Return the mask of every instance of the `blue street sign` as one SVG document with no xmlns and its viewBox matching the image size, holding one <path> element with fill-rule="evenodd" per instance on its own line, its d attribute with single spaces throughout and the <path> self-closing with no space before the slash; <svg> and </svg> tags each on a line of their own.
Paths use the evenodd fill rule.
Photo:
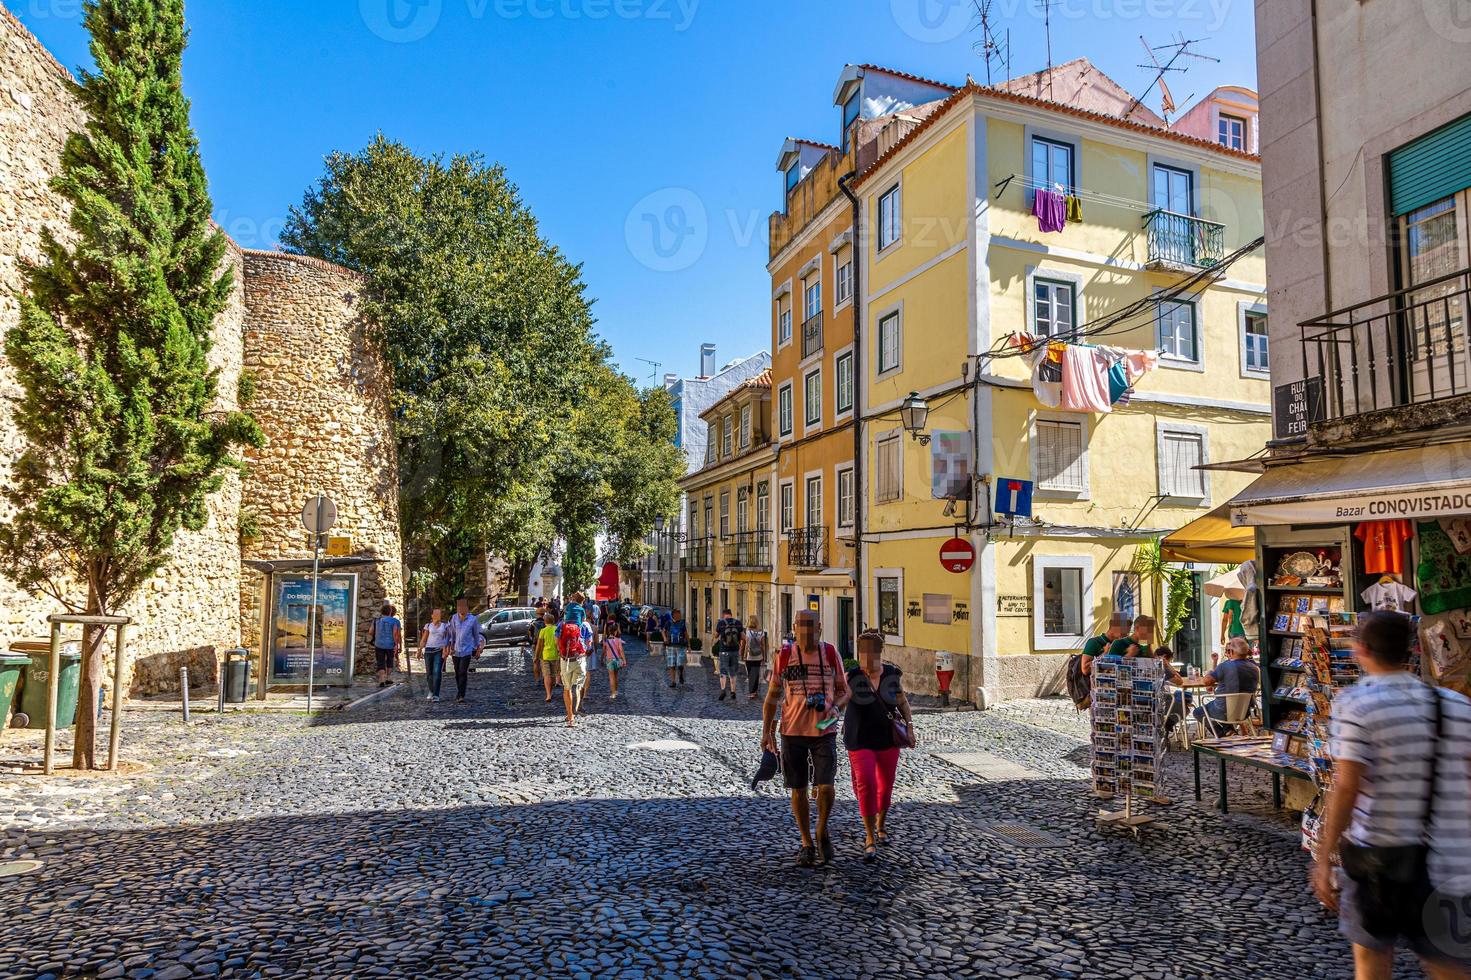
<svg viewBox="0 0 1471 980">
<path fill-rule="evenodd" d="M 995 513 L 999 515 L 1018 517 L 1032 517 L 1033 482 L 1002 477 L 997 480 Z"/>
</svg>

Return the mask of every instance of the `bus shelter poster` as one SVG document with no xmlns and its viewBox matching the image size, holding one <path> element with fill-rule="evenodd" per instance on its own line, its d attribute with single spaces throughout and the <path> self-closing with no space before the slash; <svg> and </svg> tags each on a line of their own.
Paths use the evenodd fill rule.
<svg viewBox="0 0 1471 980">
<path fill-rule="evenodd" d="M 307 685 L 310 651 L 308 629 L 311 622 L 312 578 L 308 575 L 279 575 L 274 578 L 271 628 L 268 634 L 271 685 Z M 316 657 L 314 682 L 336 686 L 350 686 L 354 668 L 353 657 L 355 643 L 357 575 L 323 575 L 318 579 L 315 653 Z"/>
</svg>

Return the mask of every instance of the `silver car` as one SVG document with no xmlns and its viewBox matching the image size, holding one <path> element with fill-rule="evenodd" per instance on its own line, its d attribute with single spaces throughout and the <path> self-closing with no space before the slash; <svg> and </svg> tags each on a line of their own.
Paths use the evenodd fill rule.
<svg viewBox="0 0 1471 980">
<path fill-rule="evenodd" d="M 533 640 L 536 623 L 536 610 L 532 607 L 518 607 L 487 609 L 478 616 L 481 626 L 482 637 L 486 646 L 530 644 Z"/>
</svg>

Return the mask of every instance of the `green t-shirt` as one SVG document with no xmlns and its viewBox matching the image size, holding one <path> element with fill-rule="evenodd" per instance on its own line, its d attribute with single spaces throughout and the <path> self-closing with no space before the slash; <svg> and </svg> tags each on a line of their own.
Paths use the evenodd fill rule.
<svg viewBox="0 0 1471 980">
<path fill-rule="evenodd" d="M 1108 655 L 1112 656 L 1123 657 L 1129 656 L 1128 651 L 1130 646 L 1136 645 L 1137 641 L 1130 636 L 1127 636 L 1114 641 L 1108 648 Z M 1146 644 L 1139 643 L 1138 657 L 1147 657 L 1151 655 L 1150 647 Z"/>
<path fill-rule="evenodd" d="M 1109 641 L 1106 635 L 1100 635 L 1091 638 L 1085 642 L 1082 652 L 1082 656 L 1093 658 L 1097 658 L 1103 656 L 1109 644 Z"/>
<path fill-rule="evenodd" d="M 1230 616 L 1227 633 L 1228 638 L 1237 637 L 1244 637 L 1246 634 L 1241 621 L 1242 601 L 1233 598 L 1225 601 L 1222 608 L 1224 613 Z"/>
</svg>

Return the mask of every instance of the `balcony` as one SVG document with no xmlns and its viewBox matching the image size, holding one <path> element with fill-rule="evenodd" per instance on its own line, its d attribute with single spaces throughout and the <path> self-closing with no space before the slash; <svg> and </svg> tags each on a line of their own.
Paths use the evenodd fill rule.
<svg viewBox="0 0 1471 980">
<path fill-rule="evenodd" d="M 1468 357 L 1467 313 L 1471 306 L 1471 268 L 1463 270 L 1303 322 L 1301 340 L 1306 380 L 1322 384 L 1321 410 L 1310 413 L 1314 441 L 1341 442 L 1464 423 L 1471 403 L 1471 361 Z"/>
<path fill-rule="evenodd" d="M 686 570 L 693 571 L 714 571 L 714 538 L 709 538 L 691 540 L 685 544 L 684 557 Z"/>
<path fill-rule="evenodd" d="M 771 535 L 770 531 L 756 531 L 752 532 L 738 532 L 724 541 L 724 563 L 727 568 L 749 570 L 769 570 L 772 566 Z"/>
<path fill-rule="evenodd" d="M 793 528 L 788 533 L 788 565 L 797 569 L 819 569 L 827 566 L 827 529 L 824 525 L 804 528 Z"/>
<path fill-rule="evenodd" d="M 802 330 L 802 355 L 804 359 L 822 350 L 824 345 L 823 334 L 823 313 L 819 311 L 803 321 Z"/>
<path fill-rule="evenodd" d="M 1212 267 L 1224 257 L 1224 225 L 1195 217 L 1160 209 L 1146 213 L 1143 220 L 1147 235 L 1147 264 L 1150 268 L 1168 270 L 1189 270 Z"/>
</svg>

